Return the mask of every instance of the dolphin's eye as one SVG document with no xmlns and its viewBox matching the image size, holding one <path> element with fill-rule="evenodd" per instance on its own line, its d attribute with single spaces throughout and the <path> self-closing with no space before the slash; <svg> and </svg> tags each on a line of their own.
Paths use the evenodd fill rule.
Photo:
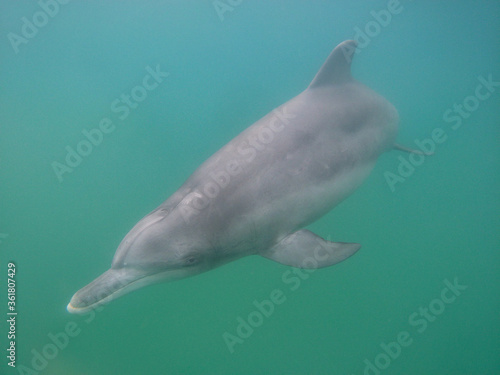
<svg viewBox="0 0 500 375">
<path fill-rule="evenodd" d="M 193 265 L 197 263 L 198 262 L 198 258 L 194 256 L 190 256 L 185 259 L 186 266 L 187 265 Z"/>
</svg>

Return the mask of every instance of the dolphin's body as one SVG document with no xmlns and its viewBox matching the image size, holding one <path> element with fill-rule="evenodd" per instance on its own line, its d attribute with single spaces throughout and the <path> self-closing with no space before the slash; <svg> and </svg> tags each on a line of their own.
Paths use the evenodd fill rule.
<svg viewBox="0 0 500 375">
<path fill-rule="evenodd" d="M 286 265 L 303 268 L 317 268 L 333 265 L 354 254 L 361 246 L 354 243 L 338 243 L 327 241 L 302 228 L 321 217 L 354 191 L 370 173 L 379 155 L 395 146 L 398 123 L 398 112 L 388 101 L 351 77 L 350 65 L 356 46 L 355 41 L 345 41 L 334 49 L 307 89 L 249 127 L 212 156 L 196 170 L 180 189 L 156 209 L 137 223 L 122 241 L 117 250 L 110 269 L 75 294 L 67 308 L 71 313 L 82 313 L 131 291 L 157 282 L 182 278 L 204 272 L 226 263 L 248 255 L 260 255 Z"/>
</svg>

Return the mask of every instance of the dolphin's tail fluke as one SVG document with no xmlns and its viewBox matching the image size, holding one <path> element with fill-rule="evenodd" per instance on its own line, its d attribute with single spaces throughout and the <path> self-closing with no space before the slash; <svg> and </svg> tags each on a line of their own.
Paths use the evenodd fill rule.
<svg viewBox="0 0 500 375">
<path fill-rule="evenodd" d="M 430 156 L 434 154 L 433 152 L 426 152 L 419 150 L 412 149 L 401 145 L 399 144 L 395 144 L 393 148 L 396 150 L 405 152 L 412 153 L 420 155 Z"/>
</svg>

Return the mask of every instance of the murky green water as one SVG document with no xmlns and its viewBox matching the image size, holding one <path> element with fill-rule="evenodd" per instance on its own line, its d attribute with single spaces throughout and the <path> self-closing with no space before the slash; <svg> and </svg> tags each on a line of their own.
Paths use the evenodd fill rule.
<svg viewBox="0 0 500 375">
<path fill-rule="evenodd" d="M 99 375 L 164 374 L 499 374 L 500 370 L 500 272 L 499 238 L 500 4 L 496 1 L 371 1 L 355 2 L 253 1 L 71 2 L 65 5 L 52 0 L 4 2 L 0 5 L 0 181 L 1 197 L 0 228 L 1 374 Z M 71 316 L 65 308 L 72 294 L 108 268 L 117 245 L 134 223 L 172 194 L 201 162 L 249 125 L 305 88 L 335 45 L 348 38 L 357 38 L 361 46 L 353 64 L 353 75 L 388 98 L 398 108 L 401 118 L 399 141 L 407 146 L 435 148 L 433 157 L 418 158 L 397 152 L 383 154 L 371 176 L 355 194 L 309 228 L 331 240 L 361 242 L 362 250 L 343 264 L 313 272 L 296 274 L 292 269 L 259 257 L 249 257 L 191 279 L 148 287 L 119 299 L 94 314 Z M 15 264 L 15 326 L 8 323 L 8 262 Z M 8 366 L 10 341 L 15 341 L 15 368 Z M 277 302 L 270 307 L 265 301 L 274 297 Z"/>
</svg>

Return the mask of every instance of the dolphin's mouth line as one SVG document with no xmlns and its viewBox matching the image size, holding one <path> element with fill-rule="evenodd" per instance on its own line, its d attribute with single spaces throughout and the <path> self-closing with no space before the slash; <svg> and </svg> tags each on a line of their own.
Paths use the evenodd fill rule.
<svg viewBox="0 0 500 375">
<path fill-rule="evenodd" d="M 166 279 L 175 280 L 189 276 L 185 271 L 185 267 L 173 268 L 175 269 L 162 270 L 146 275 L 141 275 L 129 282 L 125 282 L 123 275 L 109 275 L 109 277 L 99 280 L 104 274 L 85 287 L 76 292 L 67 306 L 67 311 L 71 313 L 82 314 L 94 309 L 130 292 L 148 285 L 163 281 Z M 90 294 L 98 295 L 95 291 L 103 290 L 103 288 L 110 279 L 110 278 L 114 278 L 117 283 L 118 288 L 110 288 L 112 292 L 97 300 L 94 300 L 92 303 L 81 306 L 75 306 L 74 303 L 75 298 L 80 303 L 85 301 L 85 299 L 80 298 L 79 294 L 83 294 L 88 293 L 90 288 Z M 107 272 L 117 271 L 110 268 Z"/>
<path fill-rule="evenodd" d="M 101 299 L 94 302 L 92 304 L 81 307 L 74 307 L 70 302 L 67 306 L 67 310 L 72 313 L 84 313 L 90 310 L 93 310 L 99 306 L 103 305 L 112 300 L 116 298 L 113 297 L 118 294 L 122 294 L 125 288 L 129 287 L 135 283 L 143 279 L 148 276 L 144 276 L 139 279 L 135 280 L 130 283 L 125 285 L 109 294 Z"/>
<path fill-rule="evenodd" d="M 148 278 L 157 276 L 161 274 L 169 272 L 170 271 L 158 271 L 158 272 L 148 275 L 141 276 L 138 278 L 124 285 L 120 286 L 120 288 L 116 289 L 109 294 L 91 304 L 80 307 L 73 306 L 71 302 L 72 302 L 74 298 L 80 291 L 75 294 L 70 302 L 67 306 L 67 310 L 71 313 L 82 314 L 95 309 L 100 306 L 106 304 L 110 301 L 141 287 L 143 283 L 140 282 Z M 135 285 L 139 283 L 140 285 Z"/>
</svg>

